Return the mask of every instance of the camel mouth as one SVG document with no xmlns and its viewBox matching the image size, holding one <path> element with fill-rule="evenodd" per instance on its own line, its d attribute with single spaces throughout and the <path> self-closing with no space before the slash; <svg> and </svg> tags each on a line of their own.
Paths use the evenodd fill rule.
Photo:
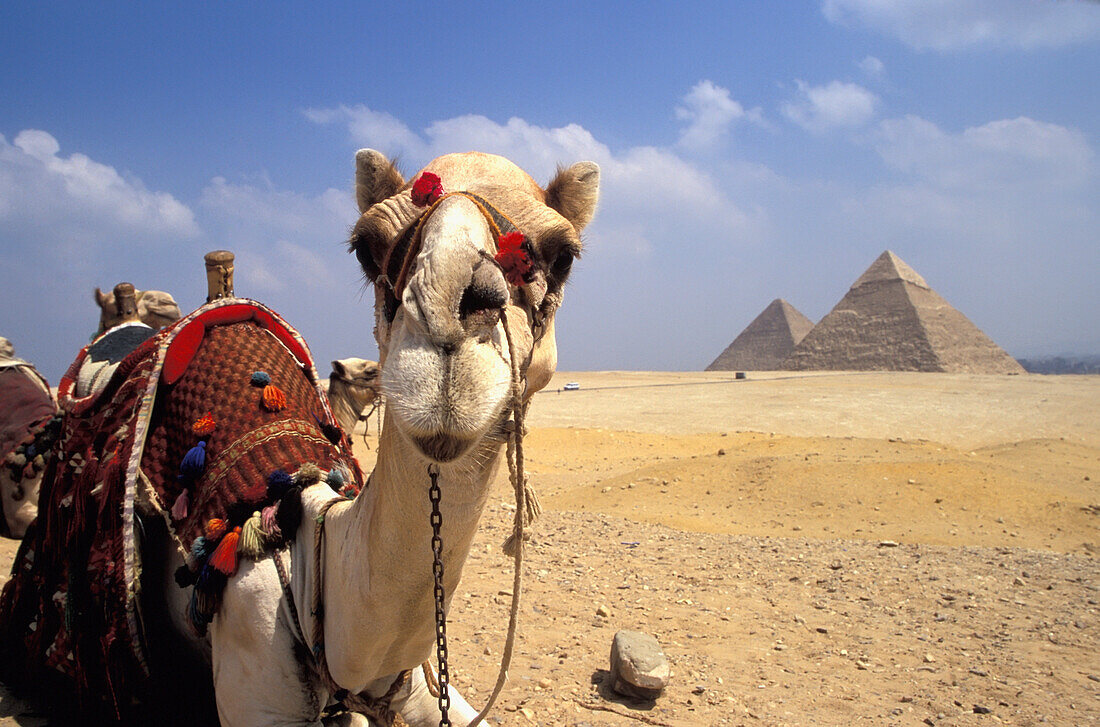
<svg viewBox="0 0 1100 727">
<path fill-rule="evenodd" d="M 411 436 L 412 440 L 425 456 L 439 463 L 446 463 L 456 460 L 468 451 L 473 444 L 475 440 L 442 433 L 436 433 L 431 435 Z"/>
</svg>

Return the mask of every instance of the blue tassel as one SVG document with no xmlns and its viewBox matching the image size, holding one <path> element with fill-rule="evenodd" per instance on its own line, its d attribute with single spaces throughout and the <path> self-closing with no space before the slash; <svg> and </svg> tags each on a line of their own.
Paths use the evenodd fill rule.
<svg viewBox="0 0 1100 727">
<path fill-rule="evenodd" d="M 191 555 L 193 560 L 197 563 L 203 563 L 207 559 L 214 549 L 204 536 L 198 536 L 193 542 L 191 549 Z"/>
<path fill-rule="evenodd" d="M 269 498 L 276 501 L 281 499 L 293 485 L 293 478 L 286 472 L 279 468 L 268 475 L 268 494 Z"/>
<path fill-rule="evenodd" d="M 328 474 L 326 480 L 330 487 L 335 491 L 339 492 L 345 483 L 345 477 L 343 472 L 339 469 L 334 467 Z"/>
<path fill-rule="evenodd" d="M 255 371 L 251 376 L 251 385 L 262 388 L 271 383 L 271 377 L 267 372 L 261 371 Z"/>
<path fill-rule="evenodd" d="M 201 611 L 199 607 L 197 588 L 192 593 L 189 605 L 188 613 L 189 619 L 193 627 L 199 636 L 205 636 L 209 621 Z"/>
<path fill-rule="evenodd" d="M 206 451 L 205 453 L 206 441 L 200 441 L 196 446 L 190 449 L 184 457 L 180 465 L 180 474 L 186 478 L 197 479 L 203 472 L 205 467 Z"/>
</svg>

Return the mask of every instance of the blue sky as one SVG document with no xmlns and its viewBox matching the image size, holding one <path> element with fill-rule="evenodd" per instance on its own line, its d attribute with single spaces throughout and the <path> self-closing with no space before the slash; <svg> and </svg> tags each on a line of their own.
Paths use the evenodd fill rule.
<svg viewBox="0 0 1100 727">
<path fill-rule="evenodd" d="M 354 150 L 369 146 L 398 157 L 407 175 L 440 153 L 475 149 L 504 154 L 545 183 L 558 165 L 590 158 L 603 168 L 601 205 L 559 316 L 560 369 L 685 369 L 703 368 L 775 297 L 785 298 L 813 320 L 822 318 L 883 249 L 891 249 L 923 275 L 930 285 L 1015 356 L 1100 352 L 1100 183 L 1097 150 L 1100 145 L 1100 3 L 1048 0 L 819 0 L 802 2 L 596 3 L 319 3 L 3 3 L 0 10 L 0 331 L 54 383 L 97 324 L 91 291 L 127 279 L 141 288 L 168 290 L 189 311 L 205 298 L 202 253 L 223 247 L 238 253 L 236 291 L 274 306 L 306 336 L 324 374 L 332 357 L 375 356 L 370 294 L 343 242 L 357 215 L 351 188 Z"/>
</svg>

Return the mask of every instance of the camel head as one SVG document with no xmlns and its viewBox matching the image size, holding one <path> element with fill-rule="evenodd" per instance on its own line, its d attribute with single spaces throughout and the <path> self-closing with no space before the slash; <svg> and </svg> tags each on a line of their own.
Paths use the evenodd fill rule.
<svg viewBox="0 0 1100 727">
<path fill-rule="evenodd" d="M 168 292 L 147 290 L 145 291 L 136 291 L 138 318 L 156 331 L 180 318 L 181 314 L 180 308 Z M 114 291 L 104 293 L 97 287 L 94 292 L 94 298 L 100 309 L 100 322 L 97 335 L 106 331 L 124 321 L 123 314 L 118 311 Z"/>
<path fill-rule="evenodd" d="M 450 154 L 434 160 L 408 182 L 380 152 L 367 149 L 357 152 L 356 195 L 361 215 L 351 234 L 350 246 L 376 290 L 376 336 L 380 353 L 382 390 L 396 426 L 429 461 L 448 462 L 465 454 L 500 422 L 511 392 L 511 358 L 514 354 L 525 376 L 527 398 L 549 382 L 557 362 L 554 319 L 572 263 L 582 250 L 580 233 L 593 217 L 598 196 L 599 166 L 582 161 L 560 171 L 545 189 L 517 166 L 502 157 L 479 153 Z M 527 269 L 506 271 L 496 260 L 498 235 L 512 229 L 522 234 Z M 425 200 L 414 192 L 426 174 L 437 176 L 445 194 Z"/>
</svg>

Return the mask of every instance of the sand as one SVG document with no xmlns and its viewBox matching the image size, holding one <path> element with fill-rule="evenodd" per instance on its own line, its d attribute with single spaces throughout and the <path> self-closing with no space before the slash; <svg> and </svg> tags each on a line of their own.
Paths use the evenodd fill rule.
<svg viewBox="0 0 1100 727">
<path fill-rule="evenodd" d="M 525 448 L 529 471 L 545 510 L 526 554 L 518 645 L 506 687 L 492 719 L 503 725 L 848 725 L 1092 724 L 1100 721 L 1100 622 L 1097 618 L 1100 578 L 1100 377 L 751 372 L 741 381 L 726 372 L 690 373 L 562 373 L 533 402 Z M 452 608 L 449 630 L 453 680 L 475 704 L 486 698 L 495 679 L 512 587 L 511 565 L 498 548 L 510 526 L 512 494 L 502 473 L 497 482 Z M 611 639 L 618 629 L 644 630 L 658 638 L 673 667 L 672 682 L 661 699 L 642 703 L 616 696 L 605 683 Z M 0 698 L 0 725 L 40 724 L 20 701 Z M 373 420 L 365 442 L 357 436 L 357 455 L 369 470 L 376 440 Z M 578 391 L 557 391 L 574 380 Z"/>
</svg>

